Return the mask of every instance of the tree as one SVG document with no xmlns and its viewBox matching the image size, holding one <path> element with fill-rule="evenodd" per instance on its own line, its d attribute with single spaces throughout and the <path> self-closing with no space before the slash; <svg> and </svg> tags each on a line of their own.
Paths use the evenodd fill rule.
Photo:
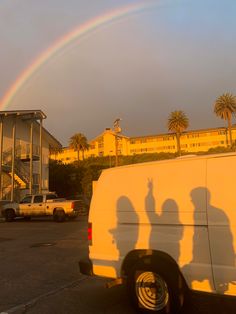
<svg viewBox="0 0 236 314">
<path fill-rule="evenodd" d="M 89 149 L 90 145 L 88 144 L 87 139 L 88 138 L 84 137 L 84 142 L 82 144 L 82 157 L 84 161 L 84 152 Z"/>
<path fill-rule="evenodd" d="M 184 112 L 180 110 L 181 111 L 175 111 L 171 112 L 169 117 L 168 120 L 168 131 L 170 131 L 176 133 L 177 147 L 177 151 L 180 157 L 181 153 L 180 142 L 180 139 L 181 133 L 188 128 L 189 124 L 189 120 L 185 113 Z"/>
<path fill-rule="evenodd" d="M 50 160 L 49 165 L 49 190 L 51 191 L 55 191 L 58 195 L 60 197 L 68 197 L 81 193 L 82 190 L 81 181 L 84 175 L 85 169 L 82 167 L 78 167 L 71 163 L 72 164 L 65 164 L 58 162 L 54 160 Z"/>
<path fill-rule="evenodd" d="M 84 151 L 88 149 L 89 147 L 89 143 L 88 145 L 87 139 L 84 134 L 80 133 L 76 133 L 70 138 L 69 147 L 73 149 L 75 151 L 77 151 L 77 157 L 78 163 L 79 165 L 80 155 L 80 151 L 82 151 L 83 153 L 83 158 L 84 160 Z"/>
<path fill-rule="evenodd" d="M 54 154 L 54 159 L 56 160 L 57 155 L 63 151 L 63 150 L 61 146 L 53 146 L 49 145 L 49 151 L 50 155 Z"/>
<path fill-rule="evenodd" d="M 231 129 L 232 123 L 232 115 L 235 115 L 236 113 L 236 97 L 230 93 L 226 93 L 224 94 L 223 94 L 217 98 L 214 104 L 214 113 L 220 118 L 228 121 L 228 129 L 230 141 L 230 147 L 232 147 L 232 133 Z"/>
</svg>

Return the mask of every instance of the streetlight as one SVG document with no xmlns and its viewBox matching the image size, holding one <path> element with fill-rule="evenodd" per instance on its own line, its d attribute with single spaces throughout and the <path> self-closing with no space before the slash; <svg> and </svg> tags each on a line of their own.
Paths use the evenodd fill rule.
<svg viewBox="0 0 236 314">
<path fill-rule="evenodd" d="M 114 121 L 113 125 L 115 134 L 115 158 L 116 156 L 115 161 L 115 166 L 118 166 L 118 134 L 121 133 L 121 129 L 120 124 L 121 119 L 119 118 L 118 118 Z"/>
</svg>

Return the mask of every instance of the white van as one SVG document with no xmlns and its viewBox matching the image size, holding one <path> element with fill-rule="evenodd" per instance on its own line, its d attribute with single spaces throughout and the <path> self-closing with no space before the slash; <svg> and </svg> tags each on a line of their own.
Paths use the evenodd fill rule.
<svg viewBox="0 0 236 314">
<path fill-rule="evenodd" d="M 187 288 L 200 291 L 236 296 L 236 261 L 235 257 L 236 247 L 236 153 L 187 157 L 182 157 L 171 160 L 152 162 L 114 168 L 103 171 L 97 183 L 92 199 L 89 215 L 89 260 L 80 261 L 80 271 L 85 274 L 112 278 L 119 282 L 126 283 L 128 287 L 135 306 L 142 311 L 149 310 L 160 313 L 176 313 L 182 306 Z"/>
</svg>

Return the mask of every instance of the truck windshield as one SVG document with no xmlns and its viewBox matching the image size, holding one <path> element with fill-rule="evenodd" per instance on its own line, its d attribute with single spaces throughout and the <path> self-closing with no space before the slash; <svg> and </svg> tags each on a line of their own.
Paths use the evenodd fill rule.
<svg viewBox="0 0 236 314">
<path fill-rule="evenodd" d="M 31 203 L 31 201 L 32 197 L 30 196 L 26 196 L 28 197 L 23 198 L 20 203 L 22 204 L 27 203 Z"/>
</svg>

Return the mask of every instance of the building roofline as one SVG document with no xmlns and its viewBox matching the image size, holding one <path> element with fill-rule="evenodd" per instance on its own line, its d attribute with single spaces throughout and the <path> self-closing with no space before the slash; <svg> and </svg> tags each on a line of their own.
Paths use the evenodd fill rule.
<svg viewBox="0 0 236 314">
<path fill-rule="evenodd" d="M 45 113 L 41 110 L 36 109 L 34 110 L 14 110 L 0 111 L 0 118 L 2 118 L 11 116 L 15 116 L 25 121 L 30 120 L 35 120 L 35 121 L 39 127 L 40 126 L 39 122 L 36 120 L 40 120 L 48 118 L 47 117 Z M 42 127 L 44 133 L 55 143 L 56 143 L 56 146 L 62 147 L 62 145 L 46 128 Z"/>
<path fill-rule="evenodd" d="M 16 110 L 0 111 L 0 117 L 14 116 L 21 117 L 24 119 L 33 119 L 37 120 L 42 119 L 46 119 L 47 116 L 45 115 L 43 111 L 37 109 L 35 110 Z"/>
<path fill-rule="evenodd" d="M 224 130 L 228 128 L 226 127 L 216 127 L 214 128 L 209 128 L 203 129 L 191 130 L 182 132 L 183 136 L 185 134 L 193 133 L 206 132 L 217 130 Z M 174 132 L 171 132 L 167 133 L 163 133 L 148 135 L 136 136 L 132 136 L 128 137 L 131 139 L 144 138 L 151 137 L 155 137 L 168 136 L 173 135 L 176 133 Z M 232 129 L 236 129 L 236 124 L 234 124 L 233 126 L 232 124 Z"/>
<path fill-rule="evenodd" d="M 109 132 L 111 134 L 115 136 L 117 134 L 111 129 L 105 129 L 103 132 L 94 138 L 88 141 L 90 143 L 97 140 L 98 138 Z M 131 137 L 126 136 L 122 134 L 119 134 L 116 136 L 129 139 Z"/>
<path fill-rule="evenodd" d="M 57 145 L 61 148 L 62 148 L 62 144 L 49 132 L 46 128 L 45 129 L 43 125 L 42 130 L 43 128 L 43 132 L 47 133 L 45 134 L 47 135 L 55 142 L 56 142 Z M 40 125 L 38 121 L 36 121 L 37 124 L 40 128 Z"/>
</svg>

